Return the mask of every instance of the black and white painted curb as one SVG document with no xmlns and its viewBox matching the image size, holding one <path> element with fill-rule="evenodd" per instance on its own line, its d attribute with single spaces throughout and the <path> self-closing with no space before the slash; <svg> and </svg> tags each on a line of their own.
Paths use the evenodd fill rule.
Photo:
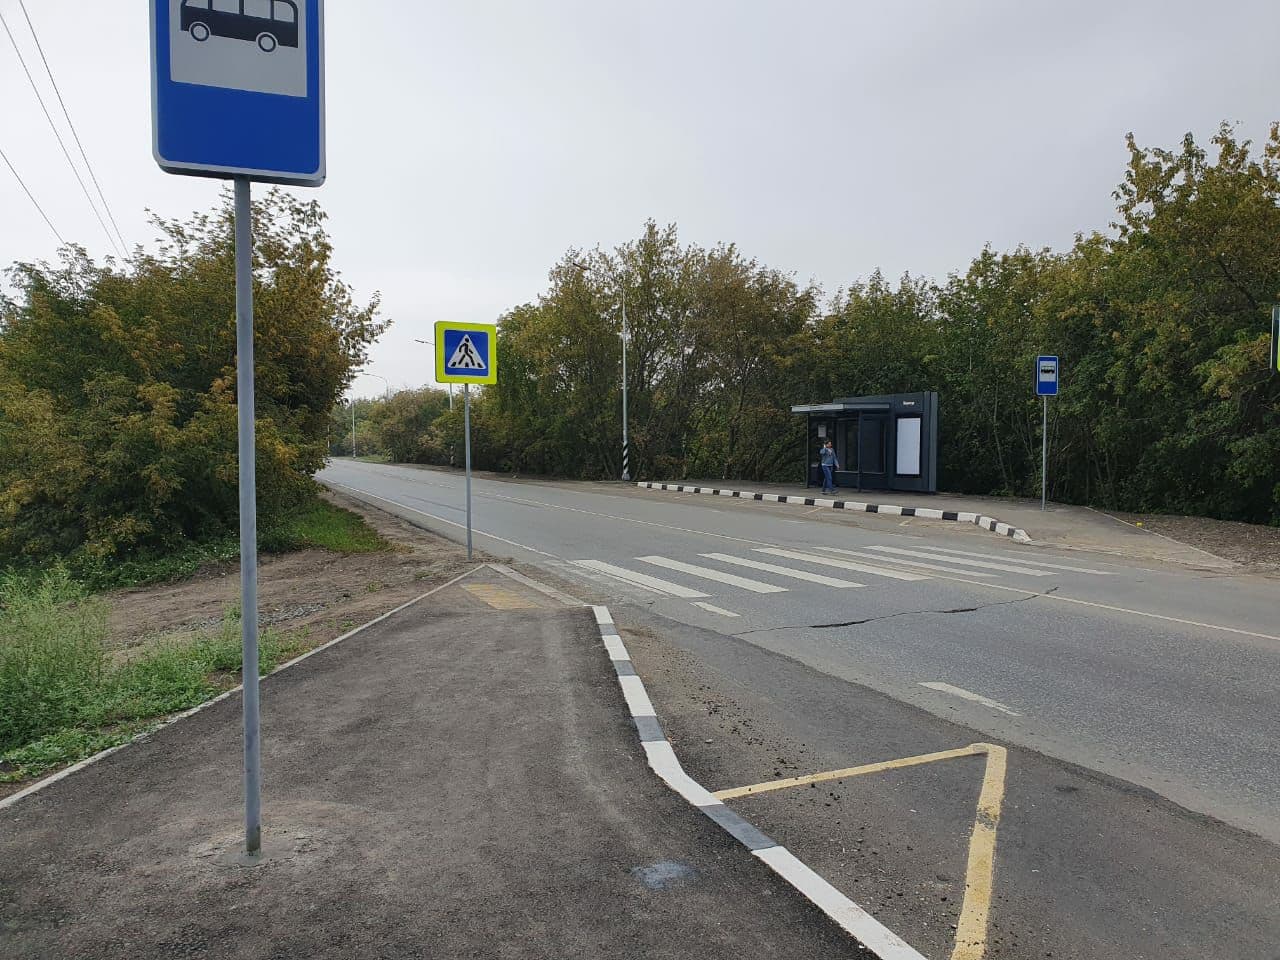
<svg viewBox="0 0 1280 960">
<path fill-rule="evenodd" d="M 684 771 L 663 731 L 641 679 L 637 674 L 607 606 L 593 606 L 596 620 L 651 769 L 672 789 L 732 836 L 881 960 L 926 960 L 922 955 L 798 859 L 790 851 L 767 836 L 730 809 Z"/>
<path fill-rule="evenodd" d="M 646 489 L 701 494 L 768 502 L 814 506 L 894 516 L 913 517 L 970 523 L 1022 543 L 1033 543 L 1032 539 L 1025 531 L 991 517 L 975 513 L 840 500 L 764 493 L 749 491 L 652 482 L 638 482 L 637 487 Z"/>
</svg>

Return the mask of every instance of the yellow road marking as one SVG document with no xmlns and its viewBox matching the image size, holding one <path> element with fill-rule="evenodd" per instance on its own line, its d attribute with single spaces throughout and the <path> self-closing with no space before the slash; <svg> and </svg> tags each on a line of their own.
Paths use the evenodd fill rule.
<svg viewBox="0 0 1280 960">
<path fill-rule="evenodd" d="M 476 584 L 472 585 L 464 585 L 463 589 L 493 608 L 502 610 L 519 609 L 532 609 L 537 607 L 536 603 L 511 591 L 499 586 L 488 584 Z"/>
<path fill-rule="evenodd" d="M 983 960 L 986 954 L 988 925 L 994 886 L 995 848 L 1007 773 L 1007 751 L 999 745 L 976 743 L 967 747 L 750 785 L 718 791 L 713 794 L 717 799 L 725 800 L 832 780 L 841 779 L 972 756 L 986 755 L 986 763 L 973 831 L 970 840 L 963 901 L 951 960 Z"/>
<path fill-rule="evenodd" d="M 880 772 L 981 754 L 985 751 L 976 746 L 875 763 L 810 775 L 767 782 L 715 792 L 714 797 L 723 800 L 826 781 Z"/>
<path fill-rule="evenodd" d="M 1007 752 L 1002 746 L 975 743 L 988 755 L 974 829 L 971 836 L 966 874 L 966 887 L 951 960 L 981 960 L 985 956 L 990 908 L 993 894 L 996 838 L 1006 780 Z"/>
</svg>

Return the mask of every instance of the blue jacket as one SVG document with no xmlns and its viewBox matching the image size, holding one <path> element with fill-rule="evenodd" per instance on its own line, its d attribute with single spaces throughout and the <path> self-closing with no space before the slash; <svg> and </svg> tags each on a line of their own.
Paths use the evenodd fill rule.
<svg viewBox="0 0 1280 960">
<path fill-rule="evenodd" d="M 823 446 L 820 451 L 820 464 L 824 466 L 833 466 L 838 467 L 838 462 L 834 448 L 828 448 Z"/>
</svg>

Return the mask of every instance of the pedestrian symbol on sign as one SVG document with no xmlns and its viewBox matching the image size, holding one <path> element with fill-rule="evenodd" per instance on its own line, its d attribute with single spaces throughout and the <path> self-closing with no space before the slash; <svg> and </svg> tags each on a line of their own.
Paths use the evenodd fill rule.
<svg viewBox="0 0 1280 960">
<path fill-rule="evenodd" d="M 447 368 L 458 369 L 484 371 L 487 366 L 478 354 L 472 341 L 470 335 L 464 335 L 447 363 Z"/>
</svg>

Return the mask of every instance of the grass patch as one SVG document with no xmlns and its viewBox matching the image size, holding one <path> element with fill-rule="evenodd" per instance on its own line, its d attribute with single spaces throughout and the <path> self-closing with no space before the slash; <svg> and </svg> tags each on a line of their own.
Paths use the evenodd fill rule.
<svg viewBox="0 0 1280 960">
<path fill-rule="evenodd" d="M 239 535 L 227 534 L 203 541 L 186 541 L 167 550 L 145 550 L 126 557 L 103 558 L 80 552 L 55 562 L 66 569 L 74 580 L 84 584 L 93 592 L 177 581 L 190 578 L 208 567 L 239 562 Z M 281 554 L 306 549 L 323 549 L 346 554 L 368 553 L 391 549 L 391 545 L 355 513 L 317 497 L 277 517 L 260 517 L 259 548 L 261 553 Z M 38 583 L 50 566 L 45 565 L 9 572 L 27 579 L 27 583 Z"/>
<path fill-rule="evenodd" d="M 370 553 L 390 549 L 390 544 L 385 540 L 356 513 L 319 499 L 270 523 L 260 532 L 259 543 L 260 549 L 266 552 L 279 553 L 311 548 L 323 549 L 346 554 Z"/>
<path fill-rule="evenodd" d="M 66 569 L 58 566 L 37 579 L 9 577 L 0 580 L 0 783 L 22 780 L 125 741 L 163 717 L 196 706 L 238 683 L 241 669 L 240 617 L 237 611 L 229 612 L 218 629 L 196 635 L 160 641 L 123 663 L 112 660 L 107 648 L 106 607 L 72 579 Z M 260 638 L 259 674 L 269 672 L 285 656 L 305 645 L 305 639 L 280 635 L 268 629 Z"/>
</svg>

